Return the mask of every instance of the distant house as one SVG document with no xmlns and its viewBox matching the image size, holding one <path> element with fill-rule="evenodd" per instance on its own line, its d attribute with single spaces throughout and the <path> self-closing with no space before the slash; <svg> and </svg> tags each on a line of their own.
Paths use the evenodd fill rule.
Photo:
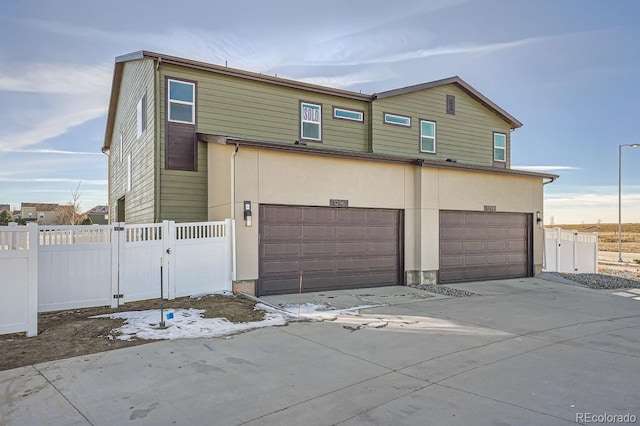
<svg viewBox="0 0 640 426">
<path fill-rule="evenodd" d="M 295 293 L 303 270 L 305 291 L 422 283 L 443 283 L 531 276 L 541 271 L 543 243 L 542 222 L 544 184 L 554 181 L 558 176 L 511 169 L 512 132 L 523 124 L 458 76 L 372 94 L 359 93 L 296 81 L 141 50 L 116 58 L 103 150 L 109 157 L 109 201 L 111 221 L 138 223 L 172 220 L 182 222 L 236 219 L 237 285 L 250 286 L 259 294 Z"/>
<path fill-rule="evenodd" d="M 21 203 L 20 217 L 22 217 L 27 223 L 32 222 L 38 223 L 40 225 L 59 225 L 69 223 L 68 218 L 76 214 L 72 205 L 61 205 L 53 203 Z"/>
<path fill-rule="evenodd" d="M 109 216 L 108 215 L 109 211 L 108 206 L 98 205 L 87 211 L 82 215 L 89 218 L 93 224 L 108 224 L 108 220 Z"/>
<path fill-rule="evenodd" d="M 5 211 L 11 212 L 11 208 L 9 204 L 0 204 L 0 212 Z"/>
</svg>

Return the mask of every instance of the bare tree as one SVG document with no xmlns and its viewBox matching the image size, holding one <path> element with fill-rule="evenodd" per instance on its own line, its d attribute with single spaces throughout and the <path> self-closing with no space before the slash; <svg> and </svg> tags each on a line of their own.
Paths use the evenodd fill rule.
<svg viewBox="0 0 640 426">
<path fill-rule="evenodd" d="M 76 188 L 71 190 L 71 201 L 66 205 L 60 205 L 57 210 L 58 216 L 58 221 L 60 224 L 73 225 L 77 225 L 81 224 L 83 220 L 83 216 L 80 212 L 80 200 L 82 193 L 80 190 L 81 185 L 81 181 L 77 184 Z"/>
</svg>

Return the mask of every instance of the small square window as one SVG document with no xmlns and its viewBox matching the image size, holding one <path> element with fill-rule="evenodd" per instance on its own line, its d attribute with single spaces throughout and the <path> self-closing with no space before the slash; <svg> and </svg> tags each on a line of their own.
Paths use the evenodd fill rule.
<svg viewBox="0 0 640 426">
<path fill-rule="evenodd" d="M 500 133 L 494 133 L 494 161 L 501 162 L 506 162 L 506 134 Z"/>
<path fill-rule="evenodd" d="M 388 113 L 384 113 L 384 123 L 387 124 L 400 126 L 407 127 L 411 127 L 411 119 L 410 117 L 393 114 Z"/>
<path fill-rule="evenodd" d="M 314 104 L 305 102 L 300 102 L 300 118 L 301 122 L 300 127 L 301 131 L 300 136 L 302 140 L 322 141 L 322 106 L 318 104 Z"/>
<path fill-rule="evenodd" d="M 432 121 L 422 120 L 420 122 L 420 151 L 427 153 L 436 153 L 436 123 Z"/>
</svg>

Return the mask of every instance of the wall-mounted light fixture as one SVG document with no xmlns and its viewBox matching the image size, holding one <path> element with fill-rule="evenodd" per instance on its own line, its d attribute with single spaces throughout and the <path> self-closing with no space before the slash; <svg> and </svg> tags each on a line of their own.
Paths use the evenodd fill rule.
<svg viewBox="0 0 640 426">
<path fill-rule="evenodd" d="M 537 211 L 536 214 L 536 222 L 539 228 L 543 228 L 543 223 L 542 216 L 540 211 Z"/>
<path fill-rule="evenodd" d="M 243 207 L 244 213 L 244 218 L 247 227 L 251 227 L 252 225 L 252 216 L 251 205 L 251 201 L 244 201 L 244 209 Z"/>
</svg>

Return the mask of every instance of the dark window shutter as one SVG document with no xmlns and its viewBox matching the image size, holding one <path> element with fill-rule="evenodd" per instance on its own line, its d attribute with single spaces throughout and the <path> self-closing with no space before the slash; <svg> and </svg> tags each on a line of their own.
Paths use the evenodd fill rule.
<svg viewBox="0 0 640 426">
<path fill-rule="evenodd" d="M 147 107 L 146 94 L 142 97 L 141 104 L 141 111 L 142 109 L 141 120 L 142 132 L 146 131 L 147 127 Z"/>
<path fill-rule="evenodd" d="M 446 113 L 448 114 L 455 115 L 455 96 L 453 95 L 446 95 Z"/>
<path fill-rule="evenodd" d="M 196 130 L 194 125 L 188 124 L 169 122 L 167 128 L 167 135 L 165 161 L 165 165 L 166 169 L 174 170 L 197 171 L 197 145 Z"/>
</svg>

